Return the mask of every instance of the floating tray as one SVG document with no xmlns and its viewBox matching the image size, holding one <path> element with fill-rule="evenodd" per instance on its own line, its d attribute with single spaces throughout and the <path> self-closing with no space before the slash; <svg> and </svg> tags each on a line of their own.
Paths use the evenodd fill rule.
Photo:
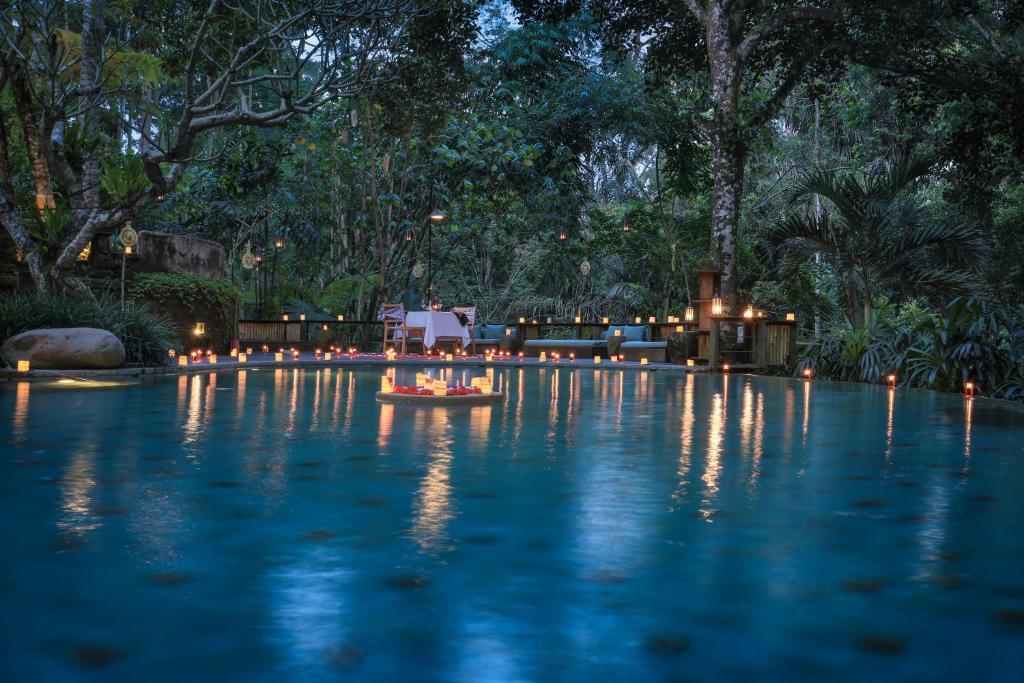
<svg viewBox="0 0 1024 683">
<path fill-rule="evenodd" d="M 442 396 L 428 395 L 424 396 L 411 394 L 377 392 L 376 401 L 393 404 L 404 404 L 428 406 L 473 405 L 478 405 L 504 402 L 505 394 L 501 392 L 495 392 L 487 394 L 475 394 Z"/>
</svg>

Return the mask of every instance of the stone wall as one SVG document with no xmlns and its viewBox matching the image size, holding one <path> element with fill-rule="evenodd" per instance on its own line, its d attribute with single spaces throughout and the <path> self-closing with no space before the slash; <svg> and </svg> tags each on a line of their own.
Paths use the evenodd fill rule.
<svg viewBox="0 0 1024 683">
<path fill-rule="evenodd" d="M 134 269 L 145 272 L 183 272 L 213 279 L 221 279 L 225 278 L 226 254 L 225 249 L 218 243 L 198 237 L 163 233 L 143 230 L 139 232 L 138 257 L 139 262 Z"/>
</svg>

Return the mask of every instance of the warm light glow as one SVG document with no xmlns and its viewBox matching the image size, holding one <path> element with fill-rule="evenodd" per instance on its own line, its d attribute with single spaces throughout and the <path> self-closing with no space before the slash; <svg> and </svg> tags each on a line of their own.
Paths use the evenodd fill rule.
<svg viewBox="0 0 1024 683">
<path fill-rule="evenodd" d="M 337 321 L 344 321 L 344 315 L 340 314 L 338 314 L 337 317 Z"/>
<path fill-rule="evenodd" d="M 626 359 L 625 358 L 624 354 L 620 354 L 617 359 L 621 362 L 625 362 Z"/>
<path fill-rule="evenodd" d="M 688 306 L 685 310 L 685 314 L 684 315 L 685 321 L 690 322 L 694 321 L 695 317 L 695 311 L 692 306 Z"/>
<path fill-rule="evenodd" d="M 283 353 L 281 352 L 275 352 L 274 356 L 274 360 L 279 362 L 283 361 Z"/>
<path fill-rule="evenodd" d="M 512 332 L 512 330 L 508 328 L 506 328 L 505 331 L 505 336 L 511 336 Z"/>
<path fill-rule="evenodd" d="M 622 335 L 622 330 L 620 329 L 615 329 L 612 335 L 617 337 Z"/>
<path fill-rule="evenodd" d="M 433 392 L 435 396 L 447 396 L 447 384 L 445 380 L 439 379 L 435 379 L 432 384 Z"/>
<path fill-rule="evenodd" d="M 812 374 L 812 370 L 809 368 L 805 368 L 803 372 L 803 374 L 804 378 L 809 380 L 811 378 Z"/>
<path fill-rule="evenodd" d="M 975 386 L 973 381 L 967 381 L 964 385 L 964 391 L 966 396 L 970 398 L 974 397 Z"/>
<path fill-rule="evenodd" d="M 284 240 L 280 238 L 276 238 L 274 244 L 275 248 L 280 249 L 284 247 Z"/>
<path fill-rule="evenodd" d="M 601 357 L 600 355 L 597 355 L 593 356 L 593 363 L 596 364 L 600 364 L 601 362 Z"/>
<path fill-rule="evenodd" d="M 233 348 L 230 351 L 229 355 L 232 357 L 237 357 L 239 354 L 237 349 Z"/>
<path fill-rule="evenodd" d="M 168 356 L 173 359 L 176 355 L 176 350 L 172 348 L 168 350 Z"/>
<path fill-rule="evenodd" d="M 580 324 L 582 321 L 582 320 L 581 316 L 577 315 L 577 317 L 576 315 L 574 321 L 576 324 Z"/>
<path fill-rule="evenodd" d="M 730 369 L 730 365 L 728 364 L 723 364 L 722 367 L 722 371 L 726 373 L 728 373 Z"/>
<path fill-rule="evenodd" d="M 216 364 L 217 362 L 217 355 L 215 354 L 209 354 L 208 358 L 208 362 L 211 364 Z"/>
<path fill-rule="evenodd" d="M 745 318 L 753 318 L 754 314 L 753 305 L 748 305 L 744 311 L 743 316 Z"/>
<path fill-rule="evenodd" d="M 644 358 L 641 358 L 640 363 L 642 365 L 646 365 L 648 364 L 648 360 L 646 357 L 642 357 Z"/>
<path fill-rule="evenodd" d="M 525 319 L 524 317 L 520 317 L 518 321 L 520 325 L 521 324 L 525 324 Z"/>
<path fill-rule="evenodd" d="M 695 365 L 695 360 L 691 358 L 687 358 L 686 365 L 689 367 L 694 367 Z"/>
<path fill-rule="evenodd" d="M 541 351 L 538 358 L 538 362 L 542 363 L 546 361 L 546 353 L 543 351 Z"/>
<path fill-rule="evenodd" d="M 333 356 L 331 352 L 327 352 L 325 353 L 324 354 L 324 360 L 327 361 L 331 361 Z"/>
<path fill-rule="evenodd" d="M 131 255 L 133 252 L 133 248 L 130 246 L 125 246 L 124 249 L 124 254 L 127 255 Z"/>
<path fill-rule="evenodd" d="M 796 315 L 794 312 L 790 312 L 786 314 L 786 320 L 789 321 L 795 321 L 796 319 Z"/>
<path fill-rule="evenodd" d="M 642 322 L 642 318 L 640 316 L 636 316 L 634 320 L 635 324 L 639 324 Z"/>
<path fill-rule="evenodd" d="M 656 318 L 655 316 L 651 316 L 650 318 L 649 316 L 649 323 L 652 324 L 656 323 Z"/>
<path fill-rule="evenodd" d="M 887 377 L 887 384 L 890 389 L 894 389 L 896 386 L 896 379 L 897 379 L 895 374 L 889 374 Z"/>
<path fill-rule="evenodd" d="M 195 326 L 193 331 L 195 336 L 200 336 L 205 334 L 205 323 L 201 322 L 196 322 Z"/>
<path fill-rule="evenodd" d="M 253 351 L 252 347 L 247 347 L 245 353 L 249 355 L 253 355 Z"/>
<path fill-rule="evenodd" d="M 189 362 L 189 358 L 188 357 L 183 355 L 183 356 L 178 357 L 178 365 L 181 366 L 187 366 Z"/>
<path fill-rule="evenodd" d="M 523 359 L 524 355 L 524 354 L 521 350 L 518 354 L 518 358 L 521 360 Z"/>
<path fill-rule="evenodd" d="M 678 325 L 675 327 L 675 331 L 678 332 L 683 332 L 685 331 L 685 327 L 682 325 Z"/>
<path fill-rule="evenodd" d="M 282 317 L 283 322 L 284 321 L 288 321 L 289 320 L 289 316 L 286 314 L 285 313 Z"/>
<path fill-rule="evenodd" d="M 265 353 L 269 352 L 269 346 L 267 345 L 263 345 L 262 348 L 262 352 Z"/>
<path fill-rule="evenodd" d="M 429 216 L 430 220 L 436 223 L 444 221 L 446 217 L 444 213 L 440 209 L 435 209 Z"/>
<path fill-rule="evenodd" d="M 570 353 L 569 355 L 570 361 L 575 361 L 575 355 L 574 353 Z"/>
<path fill-rule="evenodd" d="M 394 390 L 391 378 L 387 375 L 381 376 L 380 388 L 380 392 L 386 394 L 391 394 Z"/>
<path fill-rule="evenodd" d="M 17 372 L 30 372 L 30 360 L 17 360 Z"/>
<path fill-rule="evenodd" d="M 723 306 L 721 298 L 716 297 L 712 299 L 712 315 L 717 316 L 722 315 L 723 310 Z"/>
<path fill-rule="evenodd" d="M 237 353 L 237 362 L 240 363 L 246 363 L 247 361 L 247 354 L 243 353 L 239 353 L 238 355 Z"/>
<path fill-rule="evenodd" d="M 305 321 L 306 319 L 306 315 L 301 313 L 299 317 L 300 321 Z"/>
</svg>

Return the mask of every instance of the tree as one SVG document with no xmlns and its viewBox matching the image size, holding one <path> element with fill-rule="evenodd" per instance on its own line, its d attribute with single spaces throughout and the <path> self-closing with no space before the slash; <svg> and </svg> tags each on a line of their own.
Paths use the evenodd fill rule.
<svg viewBox="0 0 1024 683">
<path fill-rule="evenodd" d="M 0 16 L 0 91 L 9 87 L 19 119 L 22 146 L 30 165 L 34 193 L 19 192 L 12 170 L 13 137 L 5 120 L 0 122 L 0 220 L 26 261 L 38 290 L 57 284 L 91 296 L 87 286 L 73 274 L 75 259 L 100 231 L 116 228 L 174 190 L 188 165 L 216 151 L 216 131 L 231 126 L 273 127 L 312 113 L 335 97 L 354 95 L 392 57 L 388 49 L 402 33 L 408 21 L 426 10 L 417 0 L 310 0 L 298 3 L 245 0 L 235 3 L 210 0 L 204 7 L 186 3 L 121 3 L 115 11 L 103 0 L 75 3 L 38 0 L 8 4 Z M 139 177 L 121 185 L 121 196 L 102 192 L 104 169 L 100 159 L 124 154 L 138 159 Z M 36 219 L 52 226 L 57 249 L 46 250 L 29 226 Z M 138 50 L 127 51 L 127 43 L 138 43 Z"/>
<path fill-rule="evenodd" d="M 816 253 L 822 253 L 845 285 L 847 318 L 855 328 L 871 326 L 873 304 L 880 295 L 910 293 L 927 297 L 939 293 L 955 294 L 967 292 L 978 283 L 978 271 L 987 253 L 987 243 L 975 228 L 955 220 L 935 220 L 921 201 L 906 195 L 929 170 L 929 164 L 922 159 L 907 155 L 867 172 L 839 172 L 821 168 L 807 173 L 792 187 L 795 200 L 819 194 L 832 208 L 832 212 L 818 212 L 812 205 L 794 212 L 767 231 L 766 240 L 776 254 L 807 258 Z"/>
</svg>

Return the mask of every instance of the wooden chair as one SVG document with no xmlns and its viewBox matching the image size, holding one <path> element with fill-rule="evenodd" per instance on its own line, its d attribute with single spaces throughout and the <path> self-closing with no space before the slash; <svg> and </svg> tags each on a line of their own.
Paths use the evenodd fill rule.
<svg viewBox="0 0 1024 683">
<path fill-rule="evenodd" d="M 465 315 L 468 321 L 467 324 L 470 335 L 470 342 L 472 353 L 476 354 L 475 322 L 475 318 L 477 310 L 476 306 L 470 307 L 453 307 L 452 312 L 457 314 L 461 313 Z"/>
<path fill-rule="evenodd" d="M 382 351 L 387 350 L 389 341 L 393 346 L 401 343 L 401 352 L 405 355 L 407 348 L 407 336 L 405 328 L 405 311 L 404 304 L 383 304 L 378 312 L 378 319 L 383 322 L 383 334 Z"/>
</svg>

